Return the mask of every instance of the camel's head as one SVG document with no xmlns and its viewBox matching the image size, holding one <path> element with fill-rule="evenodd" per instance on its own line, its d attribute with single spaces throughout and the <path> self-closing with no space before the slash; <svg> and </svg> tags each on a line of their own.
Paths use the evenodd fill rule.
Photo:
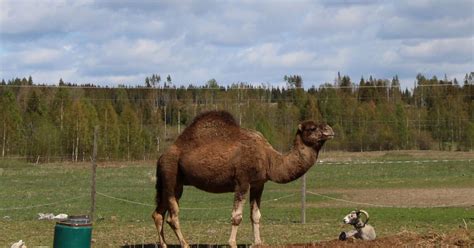
<svg viewBox="0 0 474 248">
<path fill-rule="evenodd" d="M 313 121 L 305 121 L 298 125 L 298 133 L 301 137 L 301 138 L 305 145 L 313 147 L 321 146 L 325 141 L 334 138 L 334 132 L 330 126 L 326 124 L 318 124 Z"/>
</svg>

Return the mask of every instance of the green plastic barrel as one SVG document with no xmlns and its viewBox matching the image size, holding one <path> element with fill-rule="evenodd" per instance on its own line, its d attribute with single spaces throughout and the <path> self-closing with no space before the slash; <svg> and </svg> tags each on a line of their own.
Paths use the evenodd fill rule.
<svg viewBox="0 0 474 248">
<path fill-rule="evenodd" d="M 67 220 L 61 221 L 56 223 L 54 235 L 54 248 L 91 248 L 92 224 L 87 216 L 70 216 Z"/>
</svg>

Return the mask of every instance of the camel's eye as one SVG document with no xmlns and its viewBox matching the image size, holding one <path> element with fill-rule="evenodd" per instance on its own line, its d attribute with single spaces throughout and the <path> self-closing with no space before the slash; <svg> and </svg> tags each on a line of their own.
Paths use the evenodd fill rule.
<svg viewBox="0 0 474 248">
<path fill-rule="evenodd" d="M 318 129 L 315 127 L 311 127 L 309 130 L 314 132 L 315 131 Z"/>
</svg>

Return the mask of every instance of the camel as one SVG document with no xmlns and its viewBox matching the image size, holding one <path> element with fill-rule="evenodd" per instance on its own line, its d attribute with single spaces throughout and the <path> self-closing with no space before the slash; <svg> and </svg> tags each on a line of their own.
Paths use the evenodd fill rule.
<svg viewBox="0 0 474 248">
<path fill-rule="evenodd" d="M 210 111 L 198 115 L 169 148 L 158 160 L 156 174 L 157 179 L 156 188 L 156 208 L 152 215 L 157 229 L 161 247 L 167 247 L 163 230 L 164 216 L 168 213 L 166 220 L 179 240 L 181 247 L 189 247 L 182 234 L 178 218 L 179 210 L 179 201 L 182 195 L 184 185 L 190 185 L 202 190 L 213 193 L 234 192 L 234 199 L 231 222 L 232 226 L 230 237 L 228 242 L 231 247 L 237 247 L 236 238 L 238 227 L 242 220 L 243 207 L 247 196 L 249 194 L 251 219 L 255 246 L 262 243 L 260 235 L 259 226 L 261 216 L 260 209 L 261 198 L 265 182 L 287 183 L 297 179 L 303 175 L 316 163 L 319 151 L 325 142 L 333 137 L 334 133 L 331 127 L 325 124 L 318 124 L 313 121 L 305 121 L 298 125 L 293 147 L 287 154 L 282 154 L 274 149 L 259 132 L 247 129 L 241 128 L 230 113 L 223 111 Z"/>
</svg>

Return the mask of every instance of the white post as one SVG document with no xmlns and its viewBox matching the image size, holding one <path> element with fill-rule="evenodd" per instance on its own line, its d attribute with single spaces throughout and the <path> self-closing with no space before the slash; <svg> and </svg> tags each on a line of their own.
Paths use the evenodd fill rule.
<svg viewBox="0 0 474 248">
<path fill-rule="evenodd" d="M 94 132 L 94 141 L 93 146 L 92 163 L 92 167 L 91 188 L 91 204 L 90 217 L 90 221 L 93 222 L 94 215 L 96 206 L 96 172 L 97 166 L 96 162 L 97 158 L 97 147 L 98 131 L 99 127 L 95 125 Z"/>
<path fill-rule="evenodd" d="M 306 223 L 306 174 L 304 174 L 302 178 L 302 182 L 301 197 L 301 223 L 304 224 Z"/>
<path fill-rule="evenodd" d="M 178 135 L 181 133 L 180 120 L 181 122 L 180 118 L 181 120 L 180 115 L 180 110 L 178 110 Z"/>
<path fill-rule="evenodd" d="M 166 124 L 167 120 L 167 107 L 165 104 L 164 109 L 164 139 L 166 142 L 167 134 L 167 122 Z"/>
</svg>

